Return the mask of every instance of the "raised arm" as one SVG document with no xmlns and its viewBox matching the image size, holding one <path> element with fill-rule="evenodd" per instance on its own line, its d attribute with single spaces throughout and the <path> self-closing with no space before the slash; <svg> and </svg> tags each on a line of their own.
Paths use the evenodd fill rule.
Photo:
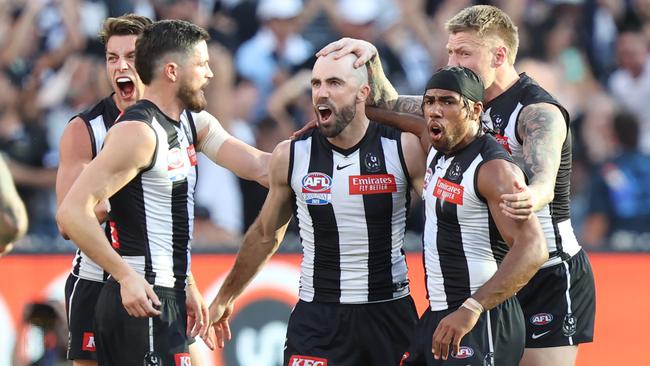
<svg viewBox="0 0 650 366">
<path fill-rule="evenodd" d="M 25 207 L 17 192 L 10 172 L 4 160 L 0 156 L 0 251 L 0 256 L 11 250 L 11 243 L 16 240 L 20 239 L 26 233 L 28 225 L 28 220 Z"/>
<path fill-rule="evenodd" d="M 546 103 L 530 104 L 521 110 L 517 123 L 517 134 L 523 141 L 523 168 L 529 177 L 528 188 L 513 194 L 507 194 L 502 197 L 504 203 L 503 210 L 509 216 L 516 219 L 526 219 L 534 212 L 539 210 L 553 200 L 555 192 L 555 183 L 561 160 L 562 148 L 567 136 L 567 124 L 561 112 L 557 106 Z"/>
<path fill-rule="evenodd" d="M 481 305 L 484 310 L 489 310 L 511 297 L 528 282 L 548 257 L 545 240 L 537 217 L 533 215 L 526 220 L 514 220 L 504 214 L 499 207 L 502 193 L 511 193 L 516 190 L 515 183 L 523 184 L 524 178 L 522 172 L 513 164 L 504 160 L 497 159 L 486 162 L 479 170 L 477 181 L 478 190 L 488 203 L 490 212 L 501 235 L 510 248 L 494 275 L 474 293 L 471 297 Z M 450 314 L 441 321 L 433 336 L 433 344 L 434 356 L 446 359 L 449 352 L 449 345 L 452 345 L 454 352 L 458 352 L 461 340 L 474 326 L 478 320 L 479 314 L 478 310 L 474 311 L 462 306 L 457 310 Z"/>
<path fill-rule="evenodd" d="M 197 149 L 214 162 L 228 169 L 241 178 L 256 181 L 265 187 L 269 187 L 268 166 L 271 154 L 262 151 L 245 143 L 227 133 L 219 123 L 217 119 L 207 112 L 203 111 L 195 115 L 195 119 L 197 130 Z"/>
<path fill-rule="evenodd" d="M 111 247 L 95 216 L 94 209 L 97 204 L 107 199 L 133 179 L 144 168 L 151 164 L 156 146 L 156 137 L 152 129 L 143 122 L 125 121 L 117 124 L 110 129 L 103 148 L 96 158 L 92 160 L 75 181 L 60 205 L 56 217 L 58 223 L 80 249 L 115 278 L 120 284 L 123 303 L 129 315 L 141 317 L 158 315 L 161 313 L 154 309 L 149 299 L 156 305 L 160 303 L 152 288 L 141 275 L 137 274 Z"/>
<path fill-rule="evenodd" d="M 366 64 L 369 76 L 369 82 L 371 89 L 371 96 L 367 103 L 368 105 L 397 112 L 416 114 L 422 116 L 421 106 L 422 102 L 422 96 L 400 96 L 397 92 L 384 73 L 376 47 L 367 41 L 345 37 L 330 43 L 321 49 L 316 55 L 323 56 L 332 53 L 336 54 L 335 58 L 337 59 L 351 53 L 356 55 L 358 58 L 354 65 L 356 67 Z"/>
<path fill-rule="evenodd" d="M 224 341 L 230 339 L 230 331 L 228 321 L 235 301 L 245 288 L 278 248 L 292 214 L 292 193 L 287 180 L 289 160 L 290 142 L 286 141 L 278 145 L 272 155 L 270 170 L 270 184 L 269 193 L 258 217 L 245 235 L 234 265 L 224 282 L 217 295 L 210 306 L 210 317 L 216 336 L 216 343 L 221 349 L 224 345 Z"/>
</svg>

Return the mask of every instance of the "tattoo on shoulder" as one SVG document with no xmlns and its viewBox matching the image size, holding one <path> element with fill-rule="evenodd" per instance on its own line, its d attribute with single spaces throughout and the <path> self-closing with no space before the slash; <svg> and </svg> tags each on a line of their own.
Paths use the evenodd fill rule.
<svg viewBox="0 0 650 366">
<path fill-rule="evenodd" d="M 422 115 L 422 96 L 400 96 L 395 103 L 393 107 L 393 111 L 400 112 Z"/>
<path fill-rule="evenodd" d="M 517 122 L 517 132 L 519 136 L 523 141 L 523 158 L 524 168 L 527 174 L 531 177 L 542 175 L 554 180 L 561 158 L 562 146 L 566 137 L 567 131 L 567 127 L 563 116 L 557 107 L 549 104 L 534 104 L 525 107 L 522 111 Z"/>
</svg>

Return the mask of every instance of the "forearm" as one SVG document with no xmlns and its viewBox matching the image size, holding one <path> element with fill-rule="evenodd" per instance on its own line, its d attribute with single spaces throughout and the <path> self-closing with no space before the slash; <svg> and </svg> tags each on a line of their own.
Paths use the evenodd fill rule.
<svg viewBox="0 0 650 366">
<path fill-rule="evenodd" d="M 101 228 L 98 224 L 97 219 L 91 206 L 84 209 L 72 208 L 66 205 L 65 201 L 57 213 L 57 221 L 63 231 L 67 233 L 72 241 L 87 255 L 119 282 L 120 280 L 133 273 L 133 269 L 112 249 Z"/>
<path fill-rule="evenodd" d="M 375 107 L 366 107 L 366 114 L 369 119 L 401 130 L 415 134 L 417 136 L 421 136 L 426 130 L 426 123 L 422 116 L 411 113 L 408 113 L 391 111 Z"/>
<path fill-rule="evenodd" d="M 376 106 L 385 109 L 391 110 L 399 96 L 396 90 L 385 75 L 380 59 L 378 55 L 374 55 L 366 64 L 368 72 L 368 79 L 371 90 L 371 98 L 368 99 L 367 104 L 372 106 Z"/>
<path fill-rule="evenodd" d="M 542 238 L 522 238 L 519 243 L 515 242 L 496 272 L 491 278 L 472 295 L 486 310 L 493 308 L 507 299 L 515 295 L 533 276 L 549 256 Z M 522 240 L 533 240 L 539 245 L 522 245 Z"/>
<path fill-rule="evenodd" d="M 228 275 L 219 291 L 216 301 L 221 303 L 228 304 L 234 302 L 274 253 L 277 249 L 283 236 L 286 225 L 274 236 L 264 235 L 258 219 L 245 236 L 234 266 Z"/>
<path fill-rule="evenodd" d="M 534 202 L 532 209 L 535 213 L 554 200 L 555 186 L 554 184 L 555 180 L 555 176 L 546 176 L 543 174 L 538 174 L 531 179 L 528 185 L 528 189 L 532 191 L 533 195 L 537 198 Z"/>
</svg>

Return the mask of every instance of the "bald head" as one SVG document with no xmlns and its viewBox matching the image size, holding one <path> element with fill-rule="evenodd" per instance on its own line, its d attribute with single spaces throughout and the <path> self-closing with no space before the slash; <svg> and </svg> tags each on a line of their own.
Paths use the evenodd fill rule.
<svg viewBox="0 0 650 366">
<path fill-rule="evenodd" d="M 347 54 L 339 59 L 334 58 L 335 53 L 331 53 L 326 56 L 321 56 L 317 59 L 313 69 L 312 75 L 314 75 L 323 73 L 336 75 L 347 82 L 354 83 L 359 87 L 368 83 L 368 73 L 365 64 L 358 68 L 354 68 L 354 63 L 358 58 L 353 54 Z"/>
</svg>

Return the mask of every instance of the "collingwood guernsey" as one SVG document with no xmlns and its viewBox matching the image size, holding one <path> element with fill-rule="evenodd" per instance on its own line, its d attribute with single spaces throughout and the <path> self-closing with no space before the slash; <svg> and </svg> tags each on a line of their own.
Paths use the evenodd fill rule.
<svg viewBox="0 0 650 366">
<path fill-rule="evenodd" d="M 536 213 L 546 237 L 549 255 L 549 260 L 541 267 L 547 267 L 560 263 L 579 252 L 580 246 L 576 238 L 571 224 L 569 210 L 570 190 L 571 154 L 571 138 L 568 112 L 547 92 L 537 84 L 534 80 L 523 73 L 515 84 L 503 93 L 485 105 L 485 110 L 482 117 L 483 123 L 488 129 L 494 132 L 497 139 L 511 154 L 516 164 L 520 167 L 524 167 L 523 141 L 517 132 L 517 122 L 521 111 L 525 106 L 536 103 L 549 103 L 557 106 L 564 116 L 567 126 L 567 136 L 562 147 L 560 167 L 557 173 L 553 201 Z"/>
<path fill-rule="evenodd" d="M 156 136 L 156 146 L 150 166 L 146 167 L 130 182 L 110 198 L 111 211 L 109 225 L 110 229 L 109 238 L 111 244 L 126 261 L 152 285 L 184 289 L 186 279 L 190 266 L 190 245 L 193 226 L 194 204 L 194 192 L 197 175 L 197 159 L 195 150 L 196 132 L 194 121 L 190 113 L 182 113 L 180 122 L 170 118 L 160 111 L 157 106 L 147 100 L 141 100 L 125 111 L 119 120 L 140 121 L 151 127 Z"/>
<path fill-rule="evenodd" d="M 308 302 L 361 303 L 385 301 L 403 297 L 409 294 L 406 263 L 402 248 L 409 197 L 410 184 L 400 141 L 401 131 L 370 122 L 365 135 L 357 145 L 348 149 L 341 149 L 331 144 L 317 129 L 313 129 L 291 143 L 288 181 L 295 195 L 295 215 L 298 223 L 303 250 L 299 298 Z"/>
<path fill-rule="evenodd" d="M 501 237 L 489 211 L 486 200 L 479 194 L 476 182 L 479 169 L 483 163 L 495 159 L 512 160 L 509 155 L 491 135 L 483 135 L 461 150 L 446 156 L 431 149 L 427 158 L 428 167 L 426 172 L 423 193 L 425 204 L 425 227 L 423 237 L 427 294 L 432 312 L 456 308 L 494 275 L 500 262 L 508 251 L 508 247 Z"/>
<path fill-rule="evenodd" d="M 96 157 L 102 146 L 108 130 L 113 125 L 120 114 L 119 110 L 113 99 L 113 93 L 111 95 L 103 99 L 93 106 L 78 115 L 84 122 L 88 130 L 92 152 L 92 160 Z M 72 274 L 83 279 L 95 281 L 105 281 L 107 275 L 100 266 L 93 261 L 80 250 L 78 248 L 72 264 Z"/>
</svg>

